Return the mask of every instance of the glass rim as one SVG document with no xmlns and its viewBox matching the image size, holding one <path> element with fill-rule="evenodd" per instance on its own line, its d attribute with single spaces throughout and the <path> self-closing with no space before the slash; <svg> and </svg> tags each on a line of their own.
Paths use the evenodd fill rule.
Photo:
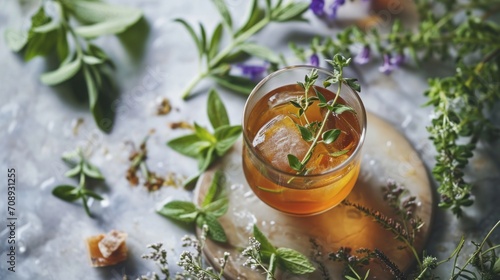
<svg viewBox="0 0 500 280">
<path fill-rule="evenodd" d="M 310 65 L 296 65 L 292 66 L 288 66 L 271 73 L 264 78 L 253 88 L 246 101 L 244 106 L 242 124 L 243 132 L 242 130 L 244 144 L 247 145 L 251 153 L 262 163 L 268 168 L 277 173 L 300 178 L 319 178 L 333 174 L 344 168 L 351 163 L 353 159 L 357 157 L 361 150 L 366 137 L 366 126 L 367 122 L 366 115 L 366 111 L 364 105 L 358 92 L 350 87 L 349 86 L 345 87 L 354 97 L 356 101 L 360 104 L 361 112 L 356 112 L 356 115 L 362 114 L 361 118 L 358 118 L 361 127 L 361 131 L 359 140 L 355 150 L 345 161 L 324 173 L 316 174 L 306 174 L 304 175 L 291 173 L 277 168 L 265 160 L 260 154 L 256 152 L 251 143 L 246 131 L 246 121 L 245 117 L 247 113 L 249 101 L 266 82 L 284 72 L 287 72 L 293 70 L 318 69 L 318 71 L 329 75 L 333 75 L 333 72 L 328 69 Z"/>
</svg>

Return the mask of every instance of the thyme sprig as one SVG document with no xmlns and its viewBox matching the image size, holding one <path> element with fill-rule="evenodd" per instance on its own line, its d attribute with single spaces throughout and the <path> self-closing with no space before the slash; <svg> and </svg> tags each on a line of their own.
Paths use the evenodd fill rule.
<svg viewBox="0 0 500 280">
<path fill-rule="evenodd" d="M 440 207 L 449 209 L 458 216 L 462 215 L 463 208 L 473 204 L 472 185 L 464 179 L 466 167 L 480 139 L 495 139 L 499 130 L 488 118 L 500 98 L 500 84 L 498 80 L 500 73 L 500 44 L 497 38 L 500 31 L 500 26 L 495 19 L 500 12 L 500 1 L 465 1 L 459 2 L 452 0 L 416 0 L 415 2 L 421 21 L 416 29 L 404 27 L 400 20 L 394 20 L 388 33 L 380 32 L 377 25 L 370 27 L 366 30 L 355 26 L 351 26 L 339 32 L 336 37 L 314 38 L 307 50 L 291 43 L 295 55 L 304 61 L 309 57 L 320 55 L 327 58 L 338 51 L 350 56 L 357 48 L 363 47 L 354 60 L 361 65 L 369 62 L 371 53 L 378 53 L 383 59 L 383 65 L 378 69 L 387 74 L 397 69 L 410 55 L 418 66 L 424 61 L 430 62 L 438 60 L 456 70 L 453 75 L 428 79 L 429 87 L 424 93 L 428 99 L 425 105 L 434 107 L 433 120 L 427 130 L 437 152 L 433 173 L 439 184 L 438 191 L 441 196 Z"/>
<path fill-rule="evenodd" d="M 255 56 L 276 64 L 281 62 L 281 58 L 267 47 L 248 41 L 251 37 L 273 22 L 303 21 L 302 14 L 307 11 L 310 3 L 291 1 L 265 1 L 265 6 L 261 7 L 258 0 L 252 0 L 247 18 L 239 27 L 235 27 L 232 16 L 229 12 L 224 0 L 212 0 L 221 16 L 221 20 L 212 33 L 211 37 L 207 37 L 207 31 L 203 24 L 199 23 L 199 32 L 197 33 L 194 27 L 182 18 L 174 20 L 184 26 L 195 43 L 197 47 L 199 63 L 201 70 L 192 80 L 183 92 L 181 97 L 188 99 L 199 82 L 206 78 L 212 78 L 217 84 L 248 96 L 256 83 L 249 79 L 230 74 L 231 64 L 244 61 L 247 55 Z M 230 36 L 230 42 L 224 46 L 220 46 L 223 36 Z"/>
<path fill-rule="evenodd" d="M 299 109 L 297 116 L 304 119 L 305 125 L 296 124 L 300 132 L 302 139 L 311 143 L 306 153 L 301 160 L 296 156 L 292 154 L 287 155 L 289 166 L 299 174 L 303 175 L 311 171 L 306 166 L 310 159 L 317 145 L 321 143 L 330 144 L 334 142 L 341 134 L 341 130 L 335 128 L 327 130 L 325 128 L 328 119 L 332 113 L 339 115 L 347 111 L 355 112 L 354 109 L 346 105 L 336 103 L 342 89 L 342 85 L 346 85 L 356 90 L 360 91 L 360 87 L 357 83 L 357 79 L 348 78 L 344 78 L 343 73 L 343 69 L 350 64 L 352 58 L 347 58 L 340 54 L 336 54 L 332 60 L 326 60 L 333 66 L 333 74 L 322 83 L 326 89 L 333 84 L 338 84 L 334 99 L 327 101 L 325 97 L 314 86 L 318 78 L 318 70 L 314 69 L 306 76 L 304 82 L 297 82 L 304 90 L 304 95 L 298 96 L 296 100 L 292 100 L 290 103 Z M 318 102 L 317 107 L 327 109 L 321 122 L 310 122 L 307 117 L 306 112 L 316 99 Z M 311 88 L 315 91 L 315 96 L 308 96 Z"/>
<path fill-rule="evenodd" d="M 53 195 L 67 202 L 73 202 L 80 198 L 81 198 L 83 206 L 87 215 L 92 217 L 88 204 L 89 197 L 98 200 L 104 200 L 101 196 L 86 187 L 87 178 L 91 178 L 99 180 L 104 180 L 104 177 L 100 171 L 99 168 L 92 164 L 85 158 L 81 149 L 77 148 L 75 151 L 64 153 L 62 159 L 67 163 L 74 167 L 65 173 L 65 176 L 70 177 L 76 177 L 80 180 L 78 186 L 68 185 L 57 185 L 52 191 Z"/>
<path fill-rule="evenodd" d="M 35 14 L 31 18 L 31 24 L 30 29 L 21 31 L 10 29 L 6 29 L 5 36 L 7 45 L 14 51 L 23 53 L 26 62 L 37 56 L 48 56 L 55 52 L 60 65 L 54 70 L 40 75 L 40 81 L 47 85 L 57 85 L 73 78 L 79 77 L 84 79 L 87 92 L 90 110 L 98 127 L 104 131 L 110 131 L 112 127 L 112 120 L 111 109 L 113 86 L 110 76 L 110 68 L 114 65 L 103 50 L 91 41 L 96 38 L 104 35 L 121 33 L 137 22 L 142 17 L 142 13 L 139 9 L 105 3 L 100 1 L 84 0 L 52 0 L 48 1 L 40 1 L 40 6 Z M 50 15 L 46 12 L 50 10 L 55 12 Z M 78 78 L 72 80 L 78 82 Z"/>
</svg>

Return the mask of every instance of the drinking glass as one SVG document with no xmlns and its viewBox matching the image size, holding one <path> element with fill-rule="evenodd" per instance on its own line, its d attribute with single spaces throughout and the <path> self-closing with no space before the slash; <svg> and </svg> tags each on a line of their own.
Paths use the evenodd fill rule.
<svg viewBox="0 0 500 280">
<path fill-rule="evenodd" d="M 337 103 L 349 106 L 354 110 L 336 114 L 318 106 L 316 101 L 309 106 L 305 114 L 308 119 L 306 124 L 300 116 L 299 109 L 292 101 L 297 101 L 297 96 L 304 95 L 304 89 L 296 82 L 304 82 L 304 77 L 310 73 L 312 69 L 317 69 L 319 76 L 313 87 L 324 95 L 327 100 L 333 100 L 339 85 L 332 85 L 325 90 L 322 82 L 334 74 L 327 69 L 310 66 L 292 66 L 274 72 L 258 83 L 249 96 L 245 105 L 243 116 L 243 170 L 248 184 L 258 198 L 268 205 L 285 213 L 301 216 L 315 215 L 331 209 L 345 199 L 354 187 L 360 170 L 361 152 L 366 132 L 366 112 L 358 93 L 345 84 L 342 85 Z M 318 120 L 323 120 L 325 114 L 329 114 L 325 126 L 329 129 L 337 128 L 341 130 L 340 136 L 331 144 L 326 144 L 319 139 L 307 164 L 306 172 L 298 172 L 290 167 L 288 155 L 293 153 L 299 160 L 305 156 L 311 145 L 311 141 L 305 141 L 297 125 L 306 126 Z M 316 96 L 315 90 L 311 89 L 308 96 Z"/>
</svg>

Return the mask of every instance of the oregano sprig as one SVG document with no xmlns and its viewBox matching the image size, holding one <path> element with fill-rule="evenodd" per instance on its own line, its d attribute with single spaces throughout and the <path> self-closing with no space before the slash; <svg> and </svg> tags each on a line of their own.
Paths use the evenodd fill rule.
<svg viewBox="0 0 500 280">
<path fill-rule="evenodd" d="M 89 217 L 91 215 L 88 204 L 88 199 L 91 198 L 98 200 L 102 200 L 102 197 L 86 187 L 87 178 L 91 178 L 99 180 L 104 180 L 103 175 L 97 167 L 86 160 L 81 149 L 79 148 L 74 151 L 63 154 L 62 158 L 64 161 L 73 166 L 74 167 L 65 173 L 65 176 L 70 177 L 76 177 L 80 180 L 78 186 L 68 185 L 57 185 L 52 191 L 53 195 L 67 202 L 73 202 L 81 198 L 85 211 Z"/>
<path fill-rule="evenodd" d="M 289 166 L 299 174 L 306 174 L 311 169 L 305 168 L 310 159 L 317 145 L 321 143 L 330 144 L 334 142 L 341 134 L 341 130 L 335 128 L 327 130 L 325 128 L 328 119 L 332 113 L 339 114 L 348 111 L 355 112 L 354 109 L 346 105 L 338 104 L 337 101 L 344 84 L 360 92 L 360 86 L 357 84 L 356 79 L 348 78 L 344 78 L 343 73 L 343 68 L 349 65 L 351 58 L 346 58 L 340 54 L 336 54 L 333 59 L 328 61 L 333 67 L 333 74 L 322 83 L 325 89 L 333 84 L 338 84 L 334 99 L 328 101 L 314 86 L 318 78 L 318 70 L 314 69 L 306 76 L 304 82 L 297 82 L 304 90 L 304 95 L 298 96 L 296 100 L 291 101 L 291 104 L 299 109 L 297 116 L 304 119 L 305 126 L 297 124 L 296 125 L 300 132 L 302 139 L 311 143 L 308 150 L 301 160 L 293 154 L 287 154 Z M 306 116 L 306 112 L 316 99 L 318 102 L 317 107 L 327 109 L 321 122 L 310 122 Z M 348 151 L 340 151 L 329 156 L 337 156 Z M 309 96 L 310 88 L 314 89 L 315 96 Z"/>
<path fill-rule="evenodd" d="M 103 50 L 91 41 L 96 38 L 105 35 L 121 33 L 137 22 L 142 16 L 142 12 L 134 8 L 105 3 L 100 1 L 84 0 L 50 0 L 48 1 L 40 1 L 40 6 L 35 14 L 31 18 L 31 25 L 29 30 L 21 31 L 6 29 L 5 36 L 7 44 L 13 51 L 23 53 L 26 62 L 37 56 L 48 56 L 55 51 L 59 64 L 58 68 L 41 75 L 39 80 L 44 84 L 52 86 L 62 83 L 71 79 L 76 84 L 80 80 L 76 77 L 84 78 L 90 110 L 98 127 L 104 131 L 111 131 L 112 121 L 111 109 L 113 86 L 110 76 L 110 71 L 113 63 Z M 54 14 L 47 14 L 48 10 L 54 10 Z"/>
</svg>

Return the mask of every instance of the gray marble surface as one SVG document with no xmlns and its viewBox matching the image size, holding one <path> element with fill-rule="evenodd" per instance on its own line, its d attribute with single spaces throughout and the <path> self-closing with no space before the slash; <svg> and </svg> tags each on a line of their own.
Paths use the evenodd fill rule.
<svg viewBox="0 0 500 280">
<path fill-rule="evenodd" d="M 169 129 L 168 123 L 176 121 L 196 122 L 209 126 L 205 111 L 206 93 L 185 103 L 180 97 L 180 93 L 197 71 L 198 65 L 195 47 L 185 30 L 171 20 L 180 16 L 191 22 L 202 21 L 209 29 L 214 27 L 218 16 L 210 1 L 199 0 L 179 1 L 139 0 L 113 1 L 143 9 L 145 19 L 138 28 L 135 50 L 125 48 L 116 37 L 108 36 L 98 39 L 96 43 L 104 48 L 117 65 L 115 74 L 120 90 L 117 108 L 116 122 L 111 133 L 105 134 L 97 129 L 85 104 L 79 101 L 67 86 L 48 87 L 39 82 L 39 75 L 51 67 L 44 59 L 38 58 L 26 63 L 16 54 L 8 50 L 3 39 L 0 43 L 0 130 L 3 136 L 0 142 L 0 171 L 3 182 L 0 186 L 0 216 L 6 225 L 6 185 L 8 168 L 16 168 L 16 273 L 7 271 L 8 229 L 4 226 L 0 227 L 0 279 L 121 279 L 124 274 L 132 278 L 156 269 L 153 263 L 144 261 L 140 258 L 149 243 L 163 242 L 168 249 L 172 270 L 176 271 L 176 257 L 181 251 L 180 238 L 191 231 L 156 214 L 154 210 L 166 201 L 176 199 L 192 200 L 192 193 L 179 188 L 167 187 L 149 194 L 144 188 L 130 186 L 125 178 L 130 148 L 128 141 L 138 143 L 152 129 L 156 130 L 148 142 L 150 168 L 160 174 L 174 173 L 186 177 L 196 172 L 195 162 L 172 151 L 164 143 L 185 132 Z M 380 113 L 406 136 L 414 146 L 428 167 L 432 168 L 434 151 L 425 128 L 429 124 L 431 109 L 420 107 L 426 100 L 422 93 L 426 88 L 426 80 L 429 76 L 449 72 L 440 65 L 419 69 L 410 65 L 388 76 L 378 73 L 378 60 L 358 70 L 363 82 L 362 98 L 368 110 Z M 467 238 L 465 251 L 470 252 L 472 248 L 470 240 L 479 241 L 500 217 L 500 210 L 498 185 L 500 181 L 499 148 L 498 144 L 481 144 L 467 171 L 467 178 L 475 184 L 474 195 L 477 201 L 459 221 L 449 212 L 436 209 L 431 236 L 427 246 L 427 251 L 441 259 L 449 256 L 462 236 Z M 91 209 L 97 218 L 88 218 L 80 205 L 67 203 L 56 198 L 50 193 L 57 184 L 75 182 L 62 174 L 68 169 L 59 157 L 64 151 L 72 150 L 77 146 L 83 147 L 93 163 L 100 167 L 106 178 L 106 183 L 95 187 L 106 198 L 101 202 L 93 201 Z M 130 254 L 126 262 L 111 268 L 96 269 L 90 267 L 83 238 L 112 229 L 127 231 Z M 310 23 L 274 24 L 255 37 L 255 40 L 291 56 L 286 44 L 291 40 L 304 40 L 316 33 L 325 35 L 334 34 L 337 29 L 323 25 L 309 14 Z M 39 1 L 16 1 L 0 0 L 0 33 L 3 34 L 6 27 L 27 28 L 29 17 Z M 245 98 L 220 89 L 233 124 L 240 123 Z M 165 116 L 157 116 L 154 110 L 162 98 L 168 98 L 176 110 Z M 243 0 L 227 0 L 232 13 L 242 15 L 248 2 Z M 73 128 L 78 119 L 83 119 L 83 124 L 75 135 Z M 447 275 L 449 266 L 442 266 L 440 272 L 443 276 Z M 197 89 L 204 93 L 211 84 L 207 83 Z M 500 236 L 497 231 L 493 236 L 494 242 L 500 242 Z"/>
</svg>

